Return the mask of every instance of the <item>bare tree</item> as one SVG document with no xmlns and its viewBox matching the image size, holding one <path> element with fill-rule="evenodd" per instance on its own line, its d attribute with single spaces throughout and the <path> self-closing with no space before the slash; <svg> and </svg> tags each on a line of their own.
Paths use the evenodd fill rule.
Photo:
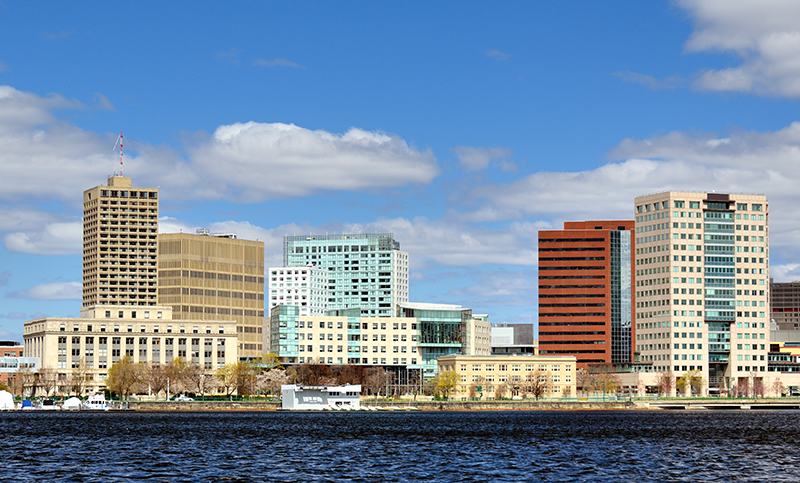
<svg viewBox="0 0 800 483">
<path fill-rule="evenodd" d="M 153 362 L 145 368 L 143 372 L 143 379 L 142 383 L 147 386 L 149 392 L 155 394 L 157 400 L 160 392 L 164 392 L 167 399 L 170 397 L 167 393 L 169 382 L 169 373 L 167 367 L 154 362 Z"/>
<path fill-rule="evenodd" d="M 534 371 L 527 373 L 523 391 L 526 394 L 530 394 L 537 400 L 546 395 L 551 389 L 553 385 L 551 376 L 548 371 L 544 371 L 537 367 Z"/>
<path fill-rule="evenodd" d="M 780 378 L 776 378 L 776 380 L 772 383 L 771 388 L 773 395 L 774 393 L 776 397 L 783 397 L 785 393 L 785 387 L 783 383 L 781 382 Z"/>
<path fill-rule="evenodd" d="M 366 372 L 365 385 L 368 390 L 377 397 L 379 397 L 383 389 L 388 386 L 389 378 L 392 374 L 384 369 L 379 367 L 375 367 L 367 370 Z"/>
<path fill-rule="evenodd" d="M 185 365 L 181 377 L 181 379 L 187 390 L 193 392 L 197 395 L 203 395 L 215 386 L 215 378 L 202 367 L 198 362 L 193 361 Z"/>
<path fill-rule="evenodd" d="M 576 382 L 577 390 L 582 392 L 585 394 L 589 392 L 593 387 L 596 380 L 596 375 L 582 368 L 577 370 L 576 377 Z"/>
<path fill-rule="evenodd" d="M 81 396 L 85 390 L 88 371 L 87 361 L 82 356 L 77 366 L 73 367 L 72 371 L 67 380 L 67 384 L 69 391 L 77 396 Z"/>
<path fill-rule="evenodd" d="M 671 370 L 664 372 L 659 372 L 657 375 L 656 382 L 658 387 L 659 393 L 665 396 L 669 395 L 672 390 L 674 378 Z"/>
<path fill-rule="evenodd" d="M 468 390 L 468 397 L 472 399 L 476 399 L 481 392 L 482 394 L 483 386 L 485 380 L 483 376 L 477 376 L 477 379 L 473 380 L 473 382 L 469 385 Z"/>
<path fill-rule="evenodd" d="M 55 369 L 46 367 L 39 369 L 36 387 L 40 387 L 44 393 L 44 396 L 50 396 L 51 392 L 55 393 L 58 383 L 58 375 Z"/>
</svg>

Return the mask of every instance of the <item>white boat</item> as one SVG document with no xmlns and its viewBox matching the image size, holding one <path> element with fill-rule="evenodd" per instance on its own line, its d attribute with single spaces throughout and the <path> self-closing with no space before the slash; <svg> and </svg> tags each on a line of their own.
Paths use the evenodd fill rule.
<svg viewBox="0 0 800 483">
<path fill-rule="evenodd" d="M 96 393 L 91 395 L 83 404 L 83 410 L 103 410 L 107 411 L 111 408 L 110 404 L 106 401 L 103 393 Z"/>
<path fill-rule="evenodd" d="M 61 407 L 55 404 L 55 400 L 51 399 L 44 399 L 40 401 L 38 409 L 41 410 L 59 410 L 62 408 Z"/>
</svg>

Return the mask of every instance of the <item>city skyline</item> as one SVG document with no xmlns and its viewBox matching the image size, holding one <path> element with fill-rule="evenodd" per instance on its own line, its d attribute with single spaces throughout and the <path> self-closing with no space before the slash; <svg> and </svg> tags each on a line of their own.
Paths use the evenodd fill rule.
<svg viewBox="0 0 800 483">
<path fill-rule="evenodd" d="M 160 188 L 160 232 L 231 232 L 266 244 L 265 266 L 280 266 L 284 235 L 391 232 L 409 255 L 409 301 L 459 304 L 490 315 L 492 322 L 534 322 L 537 317 L 537 230 L 558 228 L 564 220 L 634 219 L 634 197 L 671 190 L 763 194 L 770 200 L 771 276 L 780 282 L 800 279 L 800 221 L 794 188 L 800 179 L 795 153 L 800 142 L 800 124 L 794 109 L 800 90 L 800 71 L 791 67 L 800 50 L 791 40 L 800 26 L 800 7 L 775 1 L 753 5 L 714 1 L 688 0 L 676 2 L 492 6 L 476 3 L 458 4 L 460 22 L 452 21 L 452 5 L 381 6 L 370 4 L 287 6 L 254 4 L 224 11 L 220 5 L 202 2 L 188 9 L 166 4 L 142 9 L 125 3 L 113 10 L 50 4 L 44 13 L 37 3 L 3 2 L 0 11 L 0 339 L 22 339 L 22 322 L 42 316 L 76 316 L 81 298 L 82 191 L 102 184 L 120 165 L 112 147 L 121 128 L 125 136 L 124 174 L 138 186 Z"/>
</svg>

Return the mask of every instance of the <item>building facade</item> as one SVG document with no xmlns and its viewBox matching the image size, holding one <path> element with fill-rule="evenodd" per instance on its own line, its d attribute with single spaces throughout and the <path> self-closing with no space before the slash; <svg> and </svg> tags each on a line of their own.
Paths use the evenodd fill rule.
<svg viewBox="0 0 800 483">
<path fill-rule="evenodd" d="M 265 351 L 263 338 L 264 322 L 264 243 L 259 241 L 242 240 L 231 234 L 213 235 L 204 230 L 198 230 L 198 234 L 176 233 L 160 234 L 158 244 L 158 304 L 171 306 L 174 318 L 198 321 L 235 321 L 238 335 L 239 358 L 248 359 L 260 357 Z"/>
<path fill-rule="evenodd" d="M 770 279 L 770 288 L 769 293 L 771 322 L 774 322 L 777 326 L 777 330 L 785 331 L 800 330 L 800 281 L 785 283 L 777 283 Z"/>
<path fill-rule="evenodd" d="M 577 362 L 575 356 L 550 356 L 540 355 L 518 356 L 500 356 L 496 355 L 482 356 L 449 355 L 440 358 L 438 362 L 440 372 L 455 371 L 459 376 L 460 382 L 455 393 L 456 398 L 478 397 L 486 399 L 520 397 L 530 397 L 535 387 L 539 386 L 542 398 L 576 398 Z"/>
<path fill-rule="evenodd" d="M 293 305 L 298 307 L 300 315 L 305 316 L 311 315 L 313 316 L 326 314 L 328 310 L 328 272 L 312 265 L 304 267 L 295 266 L 291 267 L 277 267 L 269 269 L 269 307 L 274 307 L 280 305 Z"/>
<path fill-rule="evenodd" d="M 593 364 L 607 364 L 632 361 L 632 339 L 634 335 L 632 320 L 635 295 L 632 289 L 634 240 L 632 236 L 634 221 L 586 221 L 582 222 L 565 222 L 563 230 L 540 230 L 539 235 L 539 346 L 541 355 L 574 355 L 580 368 Z"/>
<path fill-rule="evenodd" d="M 331 310 L 359 308 L 364 316 L 393 316 L 396 304 L 408 301 L 408 254 L 400 250 L 400 246 L 391 233 L 291 236 L 284 236 L 283 267 L 317 267 L 327 273 L 327 308 Z M 295 300 L 284 299 L 287 305 L 301 305 Z M 270 280 L 270 293 L 280 290 L 279 286 L 273 287 Z"/>
<path fill-rule="evenodd" d="M 689 371 L 699 371 L 707 385 L 704 390 L 714 393 L 729 393 L 733 387 L 740 391 L 742 386 L 762 383 L 767 371 L 769 343 L 769 243 L 768 202 L 764 195 L 726 194 L 670 191 L 636 198 L 635 269 L 636 310 L 635 329 L 635 360 L 652 363 L 654 372 L 672 372 L 676 378 Z"/>
<path fill-rule="evenodd" d="M 21 392 L 13 380 L 21 372 L 25 372 L 32 374 L 38 371 L 38 359 L 34 357 L 25 357 L 24 352 L 24 346 L 15 341 L 0 341 L 0 381 L 8 386 L 13 394 L 18 394 Z"/>
<path fill-rule="evenodd" d="M 39 368 L 46 368 L 56 373 L 60 385 L 66 386 L 71 377 L 79 375 L 84 379 L 87 394 L 104 388 L 109 368 L 122 357 L 129 355 L 134 363 L 166 364 L 179 357 L 188 362 L 196 362 L 209 371 L 237 362 L 237 335 L 235 321 L 210 321 L 173 319 L 171 306 L 134 307 L 127 305 L 112 306 L 105 305 L 83 308 L 79 318 L 43 318 L 24 322 L 24 342 L 28 356 L 39 358 Z"/>
<path fill-rule="evenodd" d="M 157 304 L 157 250 L 159 205 L 157 188 L 132 188 L 131 178 L 118 176 L 108 177 L 107 186 L 98 186 L 84 191 L 83 238 L 83 307 L 104 304 L 145 306 Z"/>
<path fill-rule="evenodd" d="M 490 325 L 486 317 L 472 317 L 471 310 L 458 306 L 431 304 L 401 304 L 397 317 L 364 317 L 358 308 L 345 309 L 331 312 L 323 316 L 301 316 L 297 306 L 275 306 L 271 312 L 271 351 L 277 353 L 285 364 L 326 364 L 330 365 L 353 364 L 369 366 L 391 366 L 423 371 L 423 377 L 433 377 L 438 367 L 436 359 L 442 355 L 457 353 L 489 355 L 491 350 Z"/>
<path fill-rule="evenodd" d="M 510 324 L 504 323 L 491 326 L 491 355 L 533 355 L 538 353 L 538 343 L 535 339 L 535 328 L 533 324 Z"/>
</svg>

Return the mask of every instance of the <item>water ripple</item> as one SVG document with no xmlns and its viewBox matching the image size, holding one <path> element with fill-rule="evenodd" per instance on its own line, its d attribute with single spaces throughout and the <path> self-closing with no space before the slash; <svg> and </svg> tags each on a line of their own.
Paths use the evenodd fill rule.
<svg viewBox="0 0 800 483">
<path fill-rule="evenodd" d="M 767 412 L 743 411 L 691 413 L 673 412 L 532 412 L 324 413 L 97 413 L 0 413 L 3 429 L 3 474 L 6 479 L 90 482 L 137 481 L 174 481 L 249 482 L 253 481 L 320 482 L 510 482 L 525 481 L 594 482 L 795 481 L 800 480 L 800 456 L 795 448 L 800 439 L 799 412 Z"/>
</svg>

